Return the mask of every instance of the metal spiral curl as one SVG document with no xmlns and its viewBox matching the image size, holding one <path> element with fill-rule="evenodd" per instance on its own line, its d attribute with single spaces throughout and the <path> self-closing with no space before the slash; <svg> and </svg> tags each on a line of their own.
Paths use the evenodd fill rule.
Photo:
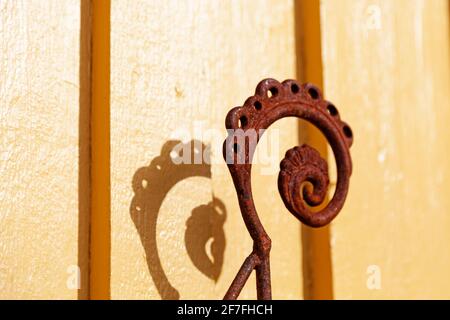
<svg viewBox="0 0 450 320">
<path fill-rule="evenodd" d="M 294 80 L 286 80 L 281 83 L 273 79 L 265 79 L 258 84 L 254 95 L 248 98 L 242 107 L 236 107 L 229 111 L 225 123 L 229 134 L 224 143 L 223 153 L 234 182 L 242 215 L 247 228 L 254 241 L 254 249 L 241 268 L 226 295 L 224 299 L 236 299 L 252 270 L 256 268 L 258 299 L 271 299 L 269 254 L 271 246 L 271 241 L 260 221 L 253 201 L 251 189 L 251 164 L 255 148 L 265 129 L 279 119 L 286 117 L 297 117 L 312 123 L 324 134 L 332 149 L 335 157 L 338 175 L 336 189 L 332 199 L 321 211 L 314 212 L 308 207 L 321 205 L 325 200 L 329 184 L 328 168 L 327 163 L 316 150 L 306 144 L 287 151 L 285 158 L 281 161 L 278 182 L 279 191 L 285 205 L 292 214 L 305 224 L 312 227 L 321 227 L 331 222 L 342 208 L 347 195 L 352 167 L 349 149 L 353 141 L 353 134 L 349 126 L 340 119 L 339 112 L 333 104 L 323 99 L 322 94 L 318 88 L 311 84 L 300 85 Z M 256 132 L 256 144 L 249 147 L 247 132 Z"/>
<path fill-rule="evenodd" d="M 318 214 L 312 212 L 305 204 L 313 207 L 322 204 L 326 197 L 329 185 L 328 167 L 327 163 L 316 150 L 307 145 L 303 145 L 300 147 L 295 147 L 289 150 L 280 165 L 280 171 L 278 181 L 279 191 L 285 205 L 291 213 L 304 223 L 310 226 L 316 226 L 317 224 L 313 219 Z M 310 185 L 304 183 L 309 181 Z"/>
</svg>

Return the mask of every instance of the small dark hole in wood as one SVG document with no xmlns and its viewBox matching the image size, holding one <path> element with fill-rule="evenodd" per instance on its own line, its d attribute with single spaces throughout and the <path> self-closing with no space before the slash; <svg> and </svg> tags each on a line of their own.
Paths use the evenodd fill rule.
<svg viewBox="0 0 450 320">
<path fill-rule="evenodd" d="M 255 101 L 254 104 L 254 106 L 256 110 L 260 110 L 262 109 L 262 105 L 261 102 L 257 101 Z"/>
</svg>

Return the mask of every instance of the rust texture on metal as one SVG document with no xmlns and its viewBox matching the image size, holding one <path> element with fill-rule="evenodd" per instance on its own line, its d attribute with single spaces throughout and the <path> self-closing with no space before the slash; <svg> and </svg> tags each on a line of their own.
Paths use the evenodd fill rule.
<svg viewBox="0 0 450 320">
<path fill-rule="evenodd" d="M 236 299 L 241 291 L 252 271 L 256 269 L 257 298 L 265 300 L 271 299 L 270 259 L 271 241 L 260 221 L 253 200 L 251 186 L 251 164 L 256 145 L 264 131 L 274 122 L 285 117 L 298 117 L 311 123 L 322 132 L 333 150 L 337 169 L 337 183 L 333 197 L 323 209 L 314 212 L 313 208 L 325 201 L 329 185 L 328 166 L 326 160 L 320 157 L 319 152 L 307 145 L 297 146 L 287 151 L 285 157 L 281 162 L 278 180 L 278 187 L 282 200 L 289 211 L 304 224 L 313 227 L 323 227 L 334 219 L 342 208 L 347 195 L 352 167 L 349 149 L 353 141 L 353 134 L 349 126 L 341 120 L 337 109 L 333 104 L 323 99 L 322 94 L 316 86 L 308 83 L 301 85 L 294 80 L 286 80 L 281 83 L 273 79 L 264 79 L 256 87 L 255 95 L 248 98 L 242 107 L 236 107 L 229 111 L 225 122 L 228 134 L 223 146 L 223 154 L 231 174 L 236 190 L 243 219 L 254 243 L 252 253 L 247 257 L 223 299 Z M 256 143 L 251 144 L 251 132 L 256 132 Z"/>
</svg>

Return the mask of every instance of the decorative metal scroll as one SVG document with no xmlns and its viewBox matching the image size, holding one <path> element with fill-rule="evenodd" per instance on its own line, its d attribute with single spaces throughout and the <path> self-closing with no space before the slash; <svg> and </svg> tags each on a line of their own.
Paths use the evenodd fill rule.
<svg viewBox="0 0 450 320">
<path fill-rule="evenodd" d="M 349 150 L 353 140 L 353 134 L 349 126 L 341 120 L 337 109 L 333 104 L 323 99 L 322 94 L 318 88 L 309 83 L 301 85 L 294 80 L 286 80 L 281 83 L 273 79 L 264 79 L 256 87 L 255 95 L 248 98 L 242 107 L 236 107 L 230 110 L 226 118 L 226 125 L 228 136 L 223 145 L 223 153 L 234 182 L 243 219 L 254 242 L 253 251 L 245 260 L 223 299 L 236 299 L 241 291 L 252 271 L 256 269 L 257 295 L 258 299 L 266 300 L 271 299 L 270 258 L 271 240 L 262 225 L 255 208 L 251 187 L 251 163 L 256 146 L 265 129 L 278 120 L 285 117 L 298 117 L 315 125 L 325 136 L 333 151 L 337 168 L 337 183 L 333 197 L 324 208 L 316 212 L 311 208 L 318 206 L 325 200 L 329 184 L 328 168 L 327 163 L 316 150 L 307 145 L 297 146 L 287 151 L 285 157 L 281 162 L 278 180 L 278 187 L 282 200 L 289 211 L 303 223 L 312 227 L 323 227 L 334 219 L 342 208 L 348 191 L 352 165 Z M 256 143 L 251 143 L 251 133 L 256 134 Z"/>
</svg>

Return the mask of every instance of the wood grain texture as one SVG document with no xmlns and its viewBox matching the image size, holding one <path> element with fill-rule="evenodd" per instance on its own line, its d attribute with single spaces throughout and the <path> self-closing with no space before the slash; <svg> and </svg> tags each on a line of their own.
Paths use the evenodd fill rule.
<svg viewBox="0 0 450 320">
<path fill-rule="evenodd" d="M 449 23 L 448 0 L 388 1 L 332 1 L 324 0 L 321 7 L 324 84 L 327 97 L 334 102 L 353 129 L 355 138 L 351 152 L 354 164 L 349 196 L 343 211 L 332 225 L 332 256 L 335 298 L 450 298 L 450 280 L 448 276 L 450 232 L 450 203 L 448 182 L 450 178 L 449 152 L 450 148 L 450 128 L 447 123 L 450 116 Z M 378 271 L 381 279 L 379 289 L 371 282 Z"/>
<path fill-rule="evenodd" d="M 294 11 L 292 1 L 116 1 L 112 2 L 111 27 L 111 214 L 112 218 L 111 295 L 112 299 L 135 298 L 168 298 L 215 299 L 223 296 L 241 264 L 252 249 L 252 243 L 241 218 L 232 181 L 221 155 L 221 145 L 225 137 L 224 118 L 229 109 L 244 102 L 254 91 L 256 84 L 267 76 L 281 80 L 295 77 Z M 298 143 L 297 120 L 288 119 L 273 127 L 280 131 L 279 144 L 274 153 L 276 159 L 269 159 L 275 168 L 268 175 L 261 175 L 261 170 L 268 165 L 255 166 L 253 183 L 257 209 L 273 240 L 272 266 L 274 298 L 302 298 L 300 225 L 285 209 L 277 191 L 278 164 L 285 151 Z M 212 149 L 212 165 L 174 166 L 169 156 L 171 141 L 181 139 L 185 141 L 195 139 Z M 255 298 L 255 283 L 252 277 L 241 296 L 245 298 Z M 212 236 L 214 241 L 210 250 Z"/>
<path fill-rule="evenodd" d="M 0 299 L 70 299 L 77 298 L 77 280 L 76 267 L 78 263 L 78 220 L 79 204 L 78 200 L 79 130 L 79 118 L 80 2 L 75 0 L 31 1 L 14 1 L 2 0 L 0 4 L 0 174 L 0 287 Z"/>
</svg>

